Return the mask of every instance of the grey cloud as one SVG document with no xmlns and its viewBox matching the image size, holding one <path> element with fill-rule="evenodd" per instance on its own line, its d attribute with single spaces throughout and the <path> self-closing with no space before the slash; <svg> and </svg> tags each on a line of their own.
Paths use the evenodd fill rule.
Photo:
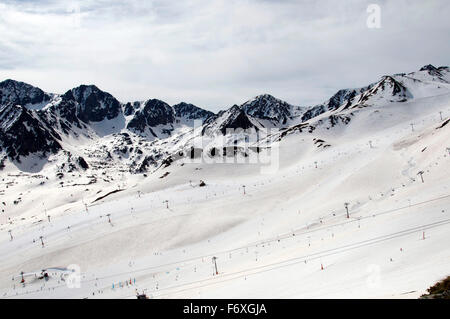
<svg viewBox="0 0 450 319">
<path fill-rule="evenodd" d="M 447 0 L 349 1 L 294 1 L 246 0 L 128 1 L 117 0 L 109 1 L 9 1 L 0 2 L 0 71 L 4 76 L 30 82 L 47 90 L 58 92 L 83 82 L 94 83 L 125 101 L 155 97 L 174 103 L 184 100 L 215 111 L 233 104 L 242 102 L 254 95 L 266 92 L 298 105 L 308 105 L 320 103 L 340 88 L 363 86 L 388 73 L 412 71 L 427 63 L 447 65 L 450 47 L 448 40 L 450 4 Z M 381 6 L 382 29 L 370 29 L 366 27 L 367 5 L 373 2 Z M 74 9 L 78 3 L 80 9 L 79 16 Z"/>
</svg>

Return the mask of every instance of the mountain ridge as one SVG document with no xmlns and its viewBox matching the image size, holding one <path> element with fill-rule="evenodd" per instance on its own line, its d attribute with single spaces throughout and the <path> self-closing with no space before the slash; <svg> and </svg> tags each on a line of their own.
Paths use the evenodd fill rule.
<svg viewBox="0 0 450 319">
<path fill-rule="evenodd" d="M 8 79 L 0 83 L 0 116 L 1 126 L 0 145 L 2 154 L 13 161 L 20 161 L 20 157 L 38 153 L 43 157 L 58 153 L 62 149 L 71 149 L 76 151 L 82 138 L 101 147 L 104 161 L 110 161 L 117 154 L 117 161 L 125 161 L 131 172 L 150 162 L 156 167 L 160 161 L 181 149 L 185 149 L 196 133 L 192 129 L 194 120 L 203 120 L 201 136 L 207 136 L 210 142 L 229 134 L 230 130 L 240 129 L 258 131 L 275 128 L 285 131 L 281 136 L 299 131 L 295 128 L 309 127 L 308 131 L 313 132 L 317 126 L 325 125 L 329 129 L 340 123 L 347 124 L 358 109 L 374 105 L 382 105 L 396 102 L 403 103 L 418 97 L 448 92 L 450 80 L 448 67 L 426 65 L 418 71 L 384 76 L 379 80 L 364 87 L 338 90 L 331 98 L 319 105 L 303 107 L 292 105 L 269 94 L 261 94 L 250 99 L 239 105 L 234 105 L 227 109 L 214 113 L 186 102 L 170 105 L 160 99 L 121 103 L 108 92 L 103 91 L 94 85 L 81 85 L 71 89 L 60 95 L 45 92 L 26 83 Z M 129 140 L 124 141 L 121 134 L 130 135 L 131 143 L 139 143 L 134 147 L 129 147 Z M 5 123 L 13 123 L 15 130 L 11 130 Z M 233 138 L 234 143 L 238 142 L 242 137 Z"/>
</svg>

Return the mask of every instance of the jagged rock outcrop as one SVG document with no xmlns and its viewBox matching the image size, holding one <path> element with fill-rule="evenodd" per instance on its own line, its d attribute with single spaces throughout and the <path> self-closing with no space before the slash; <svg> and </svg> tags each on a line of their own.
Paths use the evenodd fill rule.
<svg viewBox="0 0 450 319">
<path fill-rule="evenodd" d="M 189 103 L 181 102 L 181 103 L 174 105 L 173 106 L 175 112 L 175 116 L 183 118 L 190 120 L 198 119 L 205 120 L 210 117 L 214 115 L 214 113 L 200 108 L 194 105 Z"/>
<path fill-rule="evenodd" d="M 122 111 L 120 103 L 110 94 L 99 89 L 94 85 L 82 85 L 66 92 L 62 97 L 62 104 L 58 104 L 58 108 L 75 109 L 75 115 L 82 121 L 86 123 L 93 122 L 99 122 L 106 119 L 110 120 L 117 117 Z"/>
<path fill-rule="evenodd" d="M 235 105 L 216 114 L 188 103 L 182 102 L 172 106 L 158 99 L 150 99 L 143 102 L 130 102 L 122 104 L 110 94 L 93 85 L 81 85 L 61 95 L 47 93 L 26 83 L 10 80 L 0 81 L 0 156 L 3 167 L 7 158 L 18 162 L 22 156 L 36 154 L 41 157 L 75 148 L 86 143 L 73 161 L 75 169 L 105 169 L 123 165 L 123 169 L 135 172 L 145 172 L 150 166 L 159 167 L 162 158 L 190 147 L 190 143 L 200 134 L 209 136 L 207 140 L 213 148 L 229 130 L 253 130 L 261 138 L 265 135 L 264 128 L 278 128 L 283 130 L 279 137 L 302 132 L 318 132 L 320 128 L 330 129 L 334 127 L 348 125 L 361 108 L 380 107 L 390 103 L 407 102 L 413 99 L 447 92 L 450 72 L 449 68 L 426 65 L 418 71 L 384 76 L 379 81 L 361 88 L 339 90 L 324 103 L 310 107 L 293 106 L 268 94 L 259 95 L 241 105 Z M 225 137 L 227 143 L 236 144 L 248 138 L 245 133 Z M 189 129 L 189 122 L 196 119 L 204 120 L 200 131 Z M 64 153 L 61 153 L 60 161 L 64 162 Z"/>
<path fill-rule="evenodd" d="M 36 153 L 42 156 L 46 156 L 62 149 L 60 142 L 61 139 L 57 132 L 50 127 L 46 127 L 35 115 L 34 113 L 19 105 L 8 104 L 0 107 L 0 144 L 7 155 L 11 160 L 21 162 L 20 157 L 30 155 Z"/>
<path fill-rule="evenodd" d="M 274 121 L 281 124 L 286 124 L 288 120 L 292 118 L 293 106 L 286 102 L 278 99 L 268 94 L 263 94 L 256 97 L 244 103 L 241 107 L 244 112 L 249 115 L 256 118 Z"/>
<path fill-rule="evenodd" d="M 23 82 L 7 79 L 7 80 L 0 82 L 0 105 L 4 105 L 9 104 L 27 106 L 25 105 L 41 104 L 50 101 L 51 96 L 38 88 Z"/>
<path fill-rule="evenodd" d="M 212 121 L 205 125 L 202 131 L 202 135 L 208 134 L 211 135 L 215 134 L 219 134 L 226 135 L 228 130 L 244 129 L 242 130 L 253 128 L 258 131 L 258 127 L 250 120 L 249 116 L 245 113 L 244 109 L 237 105 L 233 105 L 229 110 L 219 113 L 216 119 Z"/>
<path fill-rule="evenodd" d="M 355 106 L 358 106 L 368 104 L 368 102 L 375 102 L 378 100 L 385 100 L 389 102 L 404 102 L 413 97 L 407 88 L 400 82 L 396 80 L 391 76 L 384 76 L 381 80 L 363 93 L 362 93 Z"/>
<path fill-rule="evenodd" d="M 174 123 L 175 117 L 175 113 L 172 107 L 171 107 L 166 103 L 160 100 L 156 99 L 151 99 L 146 101 L 141 109 L 137 110 L 127 126 L 127 128 L 141 133 L 145 132 L 146 128 L 150 127 L 154 127 L 160 125 L 166 125 Z M 157 135 L 153 133 L 155 136 Z"/>
</svg>

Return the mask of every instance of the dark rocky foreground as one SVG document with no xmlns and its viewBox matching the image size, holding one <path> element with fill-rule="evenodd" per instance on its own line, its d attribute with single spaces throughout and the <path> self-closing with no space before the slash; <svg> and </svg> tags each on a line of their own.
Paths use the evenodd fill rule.
<svg viewBox="0 0 450 319">
<path fill-rule="evenodd" d="M 420 299 L 450 299 L 450 276 L 448 276 L 448 277 L 439 282 L 427 289 L 428 293 L 421 296 Z"/>
</svg>

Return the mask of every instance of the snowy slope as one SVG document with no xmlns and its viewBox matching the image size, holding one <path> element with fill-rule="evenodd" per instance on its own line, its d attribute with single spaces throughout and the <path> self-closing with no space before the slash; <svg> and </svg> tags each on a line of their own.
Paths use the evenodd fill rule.
<svg viewBox="0 0 450 319">
<path fill-rule="evenodd" d="M 243 123 L 256 130 L 265 127 L 238 105 L 221 113 L 196 130 L 178 123 L 177 132 L 163 139 L 151 139 L 124 131 L 77 143 L 80 138 L 64 137 L 63 145 L 70 148 L 71 162 L 77 168 L 60 167 L 69 157 L 60 152 L 49 157 L 38 173 L 20 172 L 14 164 L 5 160 L 0 185 L 1 226 L 0 232 L 0 297 L 8 298 L 134 298 L 136 289 L 156 298 L 416 298 L 437 280 L 449 275 L 450 257 L 450 144 L 450 95 L 446 70 L 438 67 L 439 75 L 426 69 L 405 75 L 391 75 L 351 95 L 343 94 L 337 105 L 304 122 L 295 122 L 268 138 L 273 148 L 279 146 L 279 169 L 275 171 L 260 170 L 268 165 L 247 163 L 240 152 L 233 163 L 188 163 L 181 160 L 166 163 L 144 175 L 130 172 L 130 163 L 137 160 L 139 149 L 162 159 L 188 146 L 195 136 L 204 136 L 206 146 L 215 144 L 223 128 Z M 49 268 L 50 281 L 35 279 L 34 274 L 51 267 L 63 269 L 75 264 L 81 268 L 81 288 L 67 288 L 68 272 Z M 217 257 L 219 275 L 214 275 L 212 256 Z M 89 166 L 85 168 L 76 158 L 82 154 Z M 20 282 L 20 271 L 27 273 L 24 287 Z M 232 142 L 237 136 L 225 136 Z M 107 162 L 108 154 L 116 160 Z M 200 179 L 207 184 L 199 187 Z"/>
</svg>

